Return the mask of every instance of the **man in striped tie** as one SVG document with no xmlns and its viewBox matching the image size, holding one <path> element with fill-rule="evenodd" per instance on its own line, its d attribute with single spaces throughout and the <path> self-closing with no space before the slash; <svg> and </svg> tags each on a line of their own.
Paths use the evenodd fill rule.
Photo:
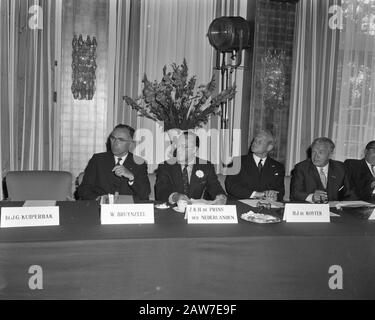
<svg viewBox="0 0 375 320">
<path fill-rule="evenodd" d="M 176 157 L 170 159 L 159 165 L 157 171 L 157 175 L 155 187 L 155 196 L 157 200 L 174 204 L 180 200 L 184 200 L 188 202 L 192 199 L 199 199 L 204 198 L 207 200 L 213 200 L 212 204 L 226 204 L 226 195 L 218 180 L 214 167 L 209 161 L 198 158 L 197 155 L 200 142 L 199 138 L 196 134 L 189 132 L 185 132 L 178 137 L 176 145 Z"/>
<path fill-rule="evenodd" d="M 343 163 L 330 159 L 334 152 L 335 146 L 331 139 L 325 137 L 321 137 L 314 140 L 311 146 L 311 158 L 298 163 L 293 170 L 291 182 L 291 200 L 298 202 L 304 201 L 312 203 L 322 203 L 330 201 L 353 200 L 358 199 L 351 188 L 348 176 Z"/>
</svg>

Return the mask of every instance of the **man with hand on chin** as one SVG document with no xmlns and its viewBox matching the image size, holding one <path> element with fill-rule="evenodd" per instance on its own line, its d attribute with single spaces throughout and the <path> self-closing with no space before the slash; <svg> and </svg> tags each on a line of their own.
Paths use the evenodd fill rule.
<svg viewBox="0 0 375 320">
<path fill-rule="evenodd" d="M 311 146 L 311 158 L 298 163 L 292 173 L 291 186 L 291 201 L 304 201 L 312 203 L 324 203 L 330 201 L 356 200 L 357 198 L 351 188 L 346 170 L 342 162 L 330 159 L 334 151 L 335 145 L 329 138 L 321 137 L 314 140 Z"/>
<path fill-rule="evenodd" d="M 120 195 L 133 195 L 134 200 L 148 200 L 150 192 L 150 185 L 147 172 L 147 165 L 145 160 L 132 154 L 129 149 L 133 142 L 134 129 L 128 125 L 119 124 L 113 130 L 109 137 L 110 147 L 110 151 L 94 154 L 86 167 L 82 183 L 78 188 L 79 199 L 88 200 L 96 199 L 102 195 L 118 193 Z"/>
<path fill-rule="evenodd" d="M 214 167 L 210 162 L 201 159 L 197 157 L 199 145 L 199 137 L 193 133 L 185 132 L 177 138 L 176 151 L 176 157 L 168 160 L 158 166 L 155 188 L 155 196 L 157 200 L 174 204 L 180 200 L 184 200 L 188 202 L 192 199 L 197 199 L 206 198 L 206 200 L 213 200 L 211 204 L 226 204 L 226 195 L 218 180 Z"/>
</svg>

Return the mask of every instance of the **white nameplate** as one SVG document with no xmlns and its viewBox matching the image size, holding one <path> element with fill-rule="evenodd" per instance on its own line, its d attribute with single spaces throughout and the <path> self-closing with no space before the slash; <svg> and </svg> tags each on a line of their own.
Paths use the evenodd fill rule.
<svg viewBox="0 0 375 320">
<path fill-rule="evenodd" d="M 22 227 L 49 226 L 59 226 L 59 206 L 51 206 L 49 207 L 1 207 L 1 220 L 0 224 L 1 228 Z"/>
<path fill-rule="evenodd" d="M 286 222 L 330 222 L 330 215 L 329 204 L 310 204 L 300 203 L 296 204 L 294 203 L 285 204 L 284 216 L 283 220 L 286 220 Z"/>
<path fill-rule="evenodd" d="M 187 219 L 189 224 L 234 224 L 238 223 L 236 205 L 188 205 L 186 208 Z"/>
<path fill-rule="evenodd" d="M 151 202 L 146 204 L 101 204 L 101 224 L 154 224 L 154 206 Z"/>
</svg>

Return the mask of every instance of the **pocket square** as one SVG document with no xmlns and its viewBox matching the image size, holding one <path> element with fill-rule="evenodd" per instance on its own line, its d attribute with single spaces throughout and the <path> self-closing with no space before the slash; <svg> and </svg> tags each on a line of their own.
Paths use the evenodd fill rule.
<svg viewBox="0 0 375 320">
<path fill-rule="evenodd" d="M 277 176 L 280 174 L 276 172 L 274 175 Z"/>
</svg>

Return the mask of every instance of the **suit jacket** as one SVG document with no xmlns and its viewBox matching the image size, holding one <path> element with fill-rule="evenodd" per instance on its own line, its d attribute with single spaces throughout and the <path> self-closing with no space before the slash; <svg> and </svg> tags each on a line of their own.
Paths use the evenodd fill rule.
<svg viewBox="0 0 375 320">
<path fill-rule="evenodd" d="M 352 159 L 347 159 L 344 163 L 349 177 L 349 181 L 357 196 L 362 200 L 367 201 L 372 200 L 372 193 L 373 189 L 371 188 L 371 184 L 375 179 L 375 178 L 370 171 L 365 159 L 360 160 Z"/>
<path fill-rule="evenodd" d="M 85 200 L 90 200 L 109 193 L 113 194 L 117 191 L 121 195 L 133 195 L 134 200 L 148 200 L 150 192 L 150 185 L 147 172 L 147 165 L 145 161 L 137 156 L 137 164 L 135 161 L 135 156 L 129 152 L 123 164 L 123 166 L 130 170 L 134 176 L 134 182 L 131 187 L 128 183 L 128 179 L 123 177 L 117 177 L 112 170 L 115 165 L 115 160 L 113 155 L 111 152 L 97 153 L 90 159 L 86 168 L 82 182 L 78 189 L 79 198 Z"/>
<path fill-rule="evenodd" d="M 264 192 L 262 191 L 273 190 L 278 191 L 278 201 L 282 201 L 285 193 L 284 182 L 285 170 L 283 165 L 277 161 L 269 157 L 267 157 L 262 170 L 260 174 L 252 153 L 233 159 L 233 167 L 237 166 L 240 167 L 239 173 L 234 175 L 229 175 L 226 177 L 225 184 L 226 190 L 230 198 L 241 199 L 248 199 L 254 191 Z"/>
<path fill-rule="evenodd" d="M 226 194 L 219 182 L 213 165 L 209 162 L 196 158 L 196 162 L 193 166 L 189 183 L 189 192 L 188 197 L 196 199 L 200 199 L 203 195 L 205 199 L 210 200 L 214 199 L 218 194 Z M 170 194 L 177 192 L 182 194 L 184 193 L 183 186 L 182 169 L 180 164 L 176 162 L 173 164 L 168 163 L 168 161 L 166 161 L 159 165 L 156 172 L 157 174 L 155 186 L 155 198 L 160 201 L 167 202 Z M 198 170 L 202 171 L 197 174 Z"/>
<path fill-rule="evenodd" d="M 292 174 L 291 183 L 291 201 L 305 201 L 308 195 L 313 193 L 317 190 L 326 190 L 329 201 L 356 200 L 357 198 L 354 192 L 351 188 L 348 176 L 346 172 L 344 164 L 341 161 L 329 160 L 328 174 L 327 179 L 327 189 L 324 189 L 318 171 L 309 158 L 297 164 Z"/>
</svg>

